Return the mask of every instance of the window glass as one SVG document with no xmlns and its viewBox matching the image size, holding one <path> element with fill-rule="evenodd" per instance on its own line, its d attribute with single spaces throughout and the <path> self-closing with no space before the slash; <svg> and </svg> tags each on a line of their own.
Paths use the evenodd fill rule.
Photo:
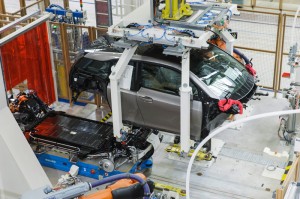
<svg viewBox="0 0 300 199">
<path fill-rule="evenodd" d="M 88 73 L 92 75 L 95 75 L 103 79 L 107 79 L 111 72 L 111 67 L 114 63 L 111 61 L 102 61 L 92 60 L 87 58 L 83 58 L 78 65 L 79 65 L 79 71 L 81 71 L 85 73 Z"/>
<path fill-rule="evenodd" d="M 164 67 L 148 63 L 143 63 L 142 66 L 142 85 L 143 87 L 156 90 L 171 94 L 176 94 L 177 96 L 179 92 L 179 88 L 181 85 L 181 74 L 177 71 Z M 193 95 L 198 97 L 198 91 L 194 84 L 190 84 L 192 88 L 193 91 Z"/>
<path fill-rule="evenodd" d="M 200 78 L 215 94 L 221 98 L 225 97 L 230 97 L 234 99 L 238 99 L 242 97 L 250 91 L 253 85 L 253 81 L 250 77 L 248 72 L 242 64 L 234 58 L 222 50 L 217 47 L 213 45 L 209 44 L 209 49 L 203 49 L 199 50 L 194 49 L 191 53 L 191 59 L 190 70 Z"/>
</svg>

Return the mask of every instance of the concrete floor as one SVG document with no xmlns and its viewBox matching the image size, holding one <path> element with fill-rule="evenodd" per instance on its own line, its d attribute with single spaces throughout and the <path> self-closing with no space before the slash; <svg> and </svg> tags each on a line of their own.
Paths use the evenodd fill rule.
<svg viewBox="0 0 300 199">
<path fill-rule="evenodd" d="M 274 191 L 280 187 L 280 180 L 264 177 L 262 175 L 266 165 L 256 163 L 250 160 L 246 161 L 236 158 L 225 156 L 221 152 L 211 167 L 207 168 L 199 166 L 194 166 L 192 170 L 191 181 L 191 198 L 223 199 L 232 198 L 251 198 L 260 199 L 271 198 Z M 250 122 L 243 125 L 240 130 L 229 129 L 218 135 L 216 138 L 226 142 L 221 151 L 225 149 L 229 149 L 238 151 L 242 150 L 252 154 L 263 154 L 263 148 L 268 147 L 273 151 L 280 153 L 284 151 L 290 152 L 291 146 L 288 146 L 278 138 L 277 131 L 279 124 L 279 117 L 274 117 Z M 168 155 L 165 151 L 168 140 L 163 141 L 153 156 L 154 164 L 150 178 L 155 181 L 171 185 L 185 189 L 185 179 L 187 163 L 177 161 L 168 159 Z M 253 108 L 252 115 L 268 112 L 284 110 L 288 109 L 288 103 L 286 99 L 278 98 L 273 98 L 272 92 L 270 97 L 262 97 L 260 101 L 250 101 L 250 104 Z M 57 108 L 79 116 L 97 120 L 108 112 L 108 108 L 98 109 L 92 105 L 88 105 L 85 107 L 75 106 L 71 108 L 65 104 L 57 106 Z M 56 183 L 62 172 L 47 168 L 45 170 L 49 177 L 52 183 Z M 91 181 L 94 179 L 83 178 L 84 181 Z"/>
<path fill-rule="evenodd" d="M 209 168 L 195 167 L 192 172 L 191 183 L 192 191 L 191 198 L 221 198 L 271 198 L 273 193 L 279 186 L 279 180 L 263 177 L 262 173 L 265 168 L 265 165 L 258 164 L 247 161 L 243 161 L 225 156 L 219 155 L 215 163 Z M 243 126 L 241 130 L 227 130 L 217 136 L 217 138 L 222 140 L 226 143 L 224 147 L 239 150 L 244 150 L 250 153 L 258 153 L 262 154 L 264 148 L 268 147 L 275 152 L 290 151 L 290 147 L 281 143 L 277 135 L 277 131 L 279 124 L 279 119 L 275 117 L 251 122 Z M 185 182 L 185 174 L 187 166 L 186 164 L 176 162 L 166 159 L 166 155 L 162 153 L 163 147 L 154 156 L 153 178 L 167 182 L 169 182 L 183 186 Z M 271 97 L 265 97 L 260 101 L 250 101 L 254 108 L 252 115 L 258 114 L 266 112 L 285 110 L 288 105 L 286 99 L 275 99 Z M 197 175 L 201 172 L 201 176 Z"/>
</svg>

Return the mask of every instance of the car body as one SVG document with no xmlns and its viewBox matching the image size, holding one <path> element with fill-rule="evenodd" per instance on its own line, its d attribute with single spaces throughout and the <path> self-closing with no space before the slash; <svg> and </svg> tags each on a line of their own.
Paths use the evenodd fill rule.
<svg viewBox="0 0 300 199">
<path fill-rule="evenodd" d="M 160 46 L 151 45 L 138 48 L 137 52 L 132 58 L 128 65 L 131 84 L 126 88 L 121 88 L 122 114 L 123 120 L 137 126 L 148 127 L 178 134 L 180 133 L 180 101 L 179 88 L 181 84 L 181 57 L 177 57 L 163 54 L 163 48 Z M 218 126 L 230 115 L 219 110 L 218 103 L 219 99 L 229 98 L 246 103 L 252 96 L 256 90 L 255 77 L 251 76 L 242 64 L 224 51 L 215 46 L 210 44 L 208 49 L 191 49 L 190 74 L 190 86 L 192 87 L 191 112 L 191 138 L 198 140 L 207 136 L 211 130 Z M 109 76 L 111 71 L 111 67 L 116 64 L 121 55 L 120 51 L 105 47 L 98 51 L 88 53 L 74 64 L 70 72 L 70 86 L 75 100 L 80 92 L 86 91 L 101 92 L 110 101 L 110 91 Z"/>
</svg>

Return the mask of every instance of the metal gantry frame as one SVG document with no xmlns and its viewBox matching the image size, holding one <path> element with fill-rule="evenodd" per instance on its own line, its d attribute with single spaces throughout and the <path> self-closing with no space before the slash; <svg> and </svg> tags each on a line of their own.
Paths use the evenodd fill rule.
<svg viewBox="0 0 300 199">
<path fill-rule="evenodd" d="M 190 74 L 190 48 L 204 48 L 208 47 L 207 41 L 211 36 L 213 32 L 208 32 L 201 30 L 193 29 L 197 35 L 197 38 L 189 37 L 183 37 L 170 34 L 165 30 L 153 27 L 149 27 L 143 31 L 132 29 L 122 28 L 127 23 L 135 22 L 134 20 L 148 19 L 144 23 L 151 21 L 153 22 L 153 15 L 152 10 L 153 5 L 152 1 L 149 1 L 125 17 L 121 22 L 110 27 L 107 33 L 113 37 L 120 37 L 124 39 L 124 41 L 147 42 L 151 41 L 153 43 L 170 46 L 172 48 L 171 51 L 175 49 L 177 55 L 182 57 L 182 66 L 180 94 L 180 119 L 181 151 L 187 153 L 190 149 L 190 115 L 191 97 L 192 89 L 189 84 Z M 122 119 L 121 98 L 119 83 L 120 79 L 135 51 L 138 45 L 134 45 L 136 46 L 124 47 L 125 49 L 115 67 L 113 67 L 110 77 L 111 91 L 112 111 L 114 135 L 118 138 L 121 137 L 120 132 L 123 127 Z M 221 36 L 228 44 L 228 48 L 226 49 L 231 55 L 233 52 L 233 43 L 235 40 L 228 31 L 221 31 Z M 228 9 L 233 13 L 237 12 L 236 5 L 226 4 L 218 4 L 224 7 L 224 9 Z M 172 46 L 175 46 L 178 45 L 178 51 Z M 208 10 L 212 5 L 208 4 L 207 6 Z M 139 36 L 140 31 L 144 33 Z M 224 13 L 224 11 L 219 13 Z"/>
<path fill-rule="evenodd" d="M 192 89 L 189 84 L 190 80 L 190 49 L 186 48 L 182 55 L 182 71 L 180 93 L 180 117 L 181 147 L 181 151 L 188 152 L 190 148 L 190 105 Z M 128 64 L 135 52 L 139 44 L 136 44 L 126 48 L 119 59 L 117 63 L 112 69 L 111 75 L 109 76 L 110 80 L 111 91 L 111 95 L 113 118 L 113 130 L 115 138 L 120 138 L 121 136 L 120 132 L 123 127 L 122 119 L 121 96 L 119 82 L 123 73 L 124 73 Z"/>
</svg>

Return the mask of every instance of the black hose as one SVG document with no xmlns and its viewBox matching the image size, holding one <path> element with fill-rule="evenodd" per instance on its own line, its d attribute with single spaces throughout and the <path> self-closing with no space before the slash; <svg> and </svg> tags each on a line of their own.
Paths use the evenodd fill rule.
<svg viewBox="0 0 300 199">
<path fill-rule="evenodd" d="M 251 64 L 250 60 L 241 52 L 235 48 L 234 47 L 233 52 L 241 57 L 245 62 L 245 64 Z"/>
</svg>

